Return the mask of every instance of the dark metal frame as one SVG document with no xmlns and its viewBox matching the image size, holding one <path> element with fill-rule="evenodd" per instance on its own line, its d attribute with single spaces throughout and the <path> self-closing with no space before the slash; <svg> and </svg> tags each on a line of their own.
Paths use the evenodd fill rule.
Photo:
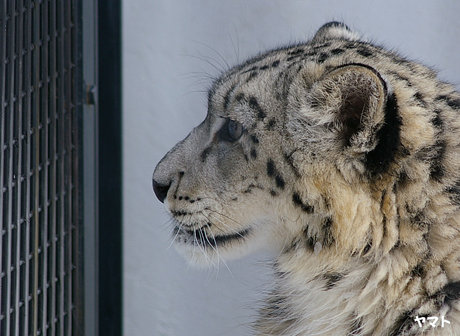
<svg viewBox="0 0 460 336">
<path fill-rule="evenodd" d="M 121 131 L 121 61 L 120 0 L 3 0 L 0 5 L 0 286 L 0 335 L 122 335 L 122 256 Z"/>
<path fill-rule="evenodd" d="M 122 319 L 122 209 L 122 171 L 121 134 L 122 113 L 121 36 L 121 0 L 98 0 L 98 32 L 99 36 L 98 49 L 98 63 L 99 83 L 98 87 L 99 119 L 99 176 L 99 275 L 99 336 L 113 336 L 122 335 L 123 324 Z"/>
<path fill-rule="evenodd" d="M 81 6 L 78 0 L 50 0 L 46 1 L 8 0 L 0 4 L 0 93 L 1 104 L 0 127 L 0 231 L 1 271 L 0 304 L 0 335 L 77 335 L 83 322 L 83 283 L 84 266 L 81 253 L 82 241 L 82 163 L 81 128 L 82 123 L 81 56 Z"/>
</svg>

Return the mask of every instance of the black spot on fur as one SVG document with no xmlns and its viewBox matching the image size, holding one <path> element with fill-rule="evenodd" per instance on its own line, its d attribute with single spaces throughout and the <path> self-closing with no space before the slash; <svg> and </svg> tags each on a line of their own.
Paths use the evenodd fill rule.
<svg viewBox="0 0 460 336">
<path fill-rule="evenodd" d="M 449 194 L 449 196 L 451 200 L 454 204 L 460 205 L 460 181 L 457 181 L 454 185 L 447 188 L 446 190 Z"/>
<path fill-rule="evenodd" d="M 258 74 L 258 72 L 256 71 L 253 72 L 252 71 L 246 81 L 247 82 L 248 82 L 255 78 Z"/>
<path fill-rule="evenodd" d="M 323 52 L 322 54 L 321 52 L 317 60 L 318 63 L 322 63 L 329 58 L 329 55 L 328 54 Z"/>
<path fill-rule="evenodd" d="M 433 303 L 436 308 L 437 309 L 438 309 L 443 305 L 444 305 L 447 299 L 447 294 L 444 289 L 443 287 L 442 289 L 437 292 L 429 297 L 430 301 Z"/>
<path fill-rule="evenodd" d="M 201 152 L 200 157 L 201 161 L 204 162 L 206 161 L 207 157 L 210 153 L 212 149 L 212 147 L 208 147 L 206 148 Z"/>
<path fill-rule="evenodd" d="M 350 41 L 349 43 L 348 41 L 345 47 L 348 49 L 354 49 L 358 47 L 358 46 L 357 42 Z"/>
<path fill-rule="evenodd" d="M 362 254 L 365 255 L 369 252 L 372 247 L 372 242 L 368 242 L 364 248 Z"/>
<path fill-rule="evenodd" d="M 332 218 L 328 217 L 324 220 L 323 225 L 323 247 L 331 247 L 335 240 L 331 230 L 332 230 L 332 225 L 333 223 Z"/>
<path fill-rule="evenodd" d="M 442 100 L 450 107 L 454 109 L 459 110 L 460 108 L 460 99 L 452 97 L 450 97 L 446 95 L 441 95 L 436 98 L 436 100 Z"/>
<path fill-rule="evenodd" d="M 314 46 L 313 49 L 316 50 L 317 50 L 329 47 L 330 45 L 331 47 L 331 42 L 325 42 L 325 43 L 318 45 Z"/>
<path fill-rule="evenodd" d="M 259 69 L 261 70 L 265 70 L 269 68 L 269 66 L 267 65 L 263 66 Z"/>
<path fill-rule="evenodd" d="M 272 67 L 276 67 L 281 63 L 279 62 L 281 61 L 278 60 L 274 61 L 271 65 Z"/>
<path fill-rule="evenodd" d="M 424 277 L 426 275 L 426 271 L 423 266 L 422 264 L 418 264 L 411 272 L 411 276 L 414 277 Z"/>
<path fill-rule="evenodd" d="M 408 176 L 406 171 L 404 170 L 403 170 L 399 172 L 398 179 L 398 187 L 402 187 L 406 185 L 407 184 L 409 180 L 409 176 Z"/>
<path fill-rule="evenodd" d="M 436 113 L 435 117 L 431 120 L 432 124 L 436 127 L 442 130 L 444 127 L 444 123 L 441 117 L 441 111 L 437 110 L 433 111 Z"/>
<path fill-rule="evenodd" d="M 458 280 L 457 282 L 453 282 L 446 285 L 435 293 L 426 298 L 433 304 L 435 309 L 440 309 L 443 305 L 448 304 L 452 301 L 456 301 L 456 300 L 460 299 L 460 283 Z M 421 316 L 416 311 L 412 311 L 412 317 L 415 315 Z M 422 316 L 425 317 L 427 316 Z"/>
<path fill-rule="evenodd" d="M 266 125 L 266 129 L 268 130 L 272 130 L 274 127 L 276 123 L 275 119 L 271 118 L 273 119 L 270 119 Z"/>
<path fill-rule="evenodd" d="M 455 99 L 451 100 L 448 100 L 447 102 L 450 107 L 458 110 L 459 108 L 460 110 L 460 99 Z"/>
<path fill-rule="evenodd" d="M 286 59 L 287 62 L 289 62 L 302 56 L 303 55 L 294 55 L 296 56 L 291 56 Z"/>
<path fill-rule="evenodd" d="M 414 312 L 412 311 L 407 311 L 403 313 L 402 313 L 395 323 L 389 335 L 394 336 L 405 335 L 406 331 L 408 331 L 413 324 L 417 322 L 414 321 Z"/>
<path fill-rule="evenodd" d="M 297 237 L 289 244 L 288 244 L 285 246 L 283 251 L 287 253 L 291 252 L 297 249 L 301 240 Z"/>
<path fill-rule="evenodd" d="M 309 51 L 311 52 L 306 52 L 304 55 L 304 57 L 308 58 L 312 57 L 316 57 L 317 53 L 316 51 Z"/>
<path fill-rule="evenodd" d="M 340 280 L 344 278 L 344 275 L 339 273 L 328 273 L 323 275 L 324 279 L 328 281 L 327 282 L 325 286 L 325 290 L 329 290 L 333 288 Z"/>
<path fill-rule="evenodd" d="M 409 61 L 401 57 L 395 56 L 394 58 L 393 56 L 393 61 L 400 65 L 405 66 L 411 70 L 413 71 L 413 69 Z"/>
<path fill-rule="evenodd" d="M 401 120 L 398 114 L 397 101 L 394 93 L 387 99 L 384 124 L 377 133 L 377 140 L 378 142 L 375 148 L 367 154 L 365 161 L 366 167 L 371 174 L 372 175 L 382 174 L 386 171 L 393 160 L 397 152 L 401 142 L 400 137 Z"/>
<path fill-rule="evenodd" d="M 413 99 L 416 101 L 417 105 L 425 108 L 427 107 L 427 103 L 426 103 L 422 94 L 423 93 L 417 92 L 413 95 Z"/>
<path fill-rule="evenodd" d="M 427 227 L 430 225 L 429 220 L 427 220 L 426 216 L 423 211 L 420 211 L 414 214 L 410 218 L 410 223 L 415 226 L 414 227 L 418 228 L 423 231 L 426 231 Z M 406 211 L 409 213 L 411 213 L 411 212 L 408 208 L 406 205 Z"/>
<path fill-rule="evenodd" d="M 273 190 L 270 190 L 271 197 L 272 196 L 277 196 L 277 192 L 276 191 L 272 189 Z"/>
<path fill-rule="evenodd" d="M 242 74 L 255 71 L 258 70 L 258 66 L 254 66 L 249 69 L 242 72 Z"/>
<path fill-rule="evenodd" d="M 228 107 L 230 101 L 230 97 L 231 95 L 234 91 L 236 87 L 236 84 L 234 84 L 227 92 L 224 97 L 224 111 L 226 111 Z"/>
<path fill-rule="evenodd" d="M 443 287 L 442 291 L 446 294 L 445 301 L 452 301 L 456 300 L 460 298 L 460 282 L 456 282 L 448 284 L 444 287 Z"/>
<path fill-rule="evenodd" d="M 337 48 L 335 49 L 334 49 L 330 52 L 334 55 L 338 55 L 344 53 L 345 51 L 344 49 Z"/>
<path fill-rule="evenodd" d="M 251 157 L 254 159 L 258 158 L 257 157 L 257 153 L 256 149 L 252 148 L 250 152 Z"/>
<path fill-rule="evenodd" d="M 401 81 L 405 82 L 407 86 L 411 87 L 413 86 L 409 79 L 408 78 L 403 76 L 396 72 L 392 71 L 390 71 L 389 74 L 390 74 L 396 78 L 400 81 Z"/>
<path fill-rule="evenodd" d="M 369 57 L 373 55 L 373 53 L 368 49 L 364 47 L 360 47 L 362 48 L 357 49 L 357 53 L 364 57 Z"/>
<path fill-rule="evenodd" d="M 285 185 L 285 183 L 284 179 L 281 175 L 277 170 L 275 166 L 275 164 L 272 159 L 269 159 L 267 162 L 267 174 L 269 177 L 273 177 L 275 180 L 276 185 L 281 189 L 284 189 Z"/>
<path fill-rule="evenodd" d="M 298 48 L 292 51 L 288 52 L 288 55 L 292 55 L 290 56 L 295 55 L 302 54 L 304 51 L 304 49 L 302 48 Z"/>
<path fill-rule="evenodd" d="M 267 301 L 267 305 L 264 308 L 264 316 L 270 318 L 288 318 L 290 312 L 289 303 L 289 299 L 285 297 L 280 295 L 280 293 L 274 291 Z"/>
<path fill-rule="evenodd" d="M 256 98 L 252 96 L 252 97 L 249 98 L 249 104 L 250 108 L 255 110 L 259 119 L 264 119 L 266 116 L 266 114 L 260 106 Z"/>
<path fill-rule="evenodd" d="M 285 185 L 285 182 L 282 176 L 278 173 L 277 174 L 275 177 L 275 180 L 277 187 L 281 188 L 279 189 L 284 189 Z"/>
<path fill-rule="evenodd" d="M 235 96 L 235 100 L 239 102 L 240 102 L 245 99 L 244 93 L 241 92 L 239 93 Z"/>
<path fill-rule="evenodd" d="M 283 155 L 286 162 L 291 168 L 297 178 L 300 178 L 301 176 L 301 175 L 298 170 L 294 165 L 292 157 L 292 155 L 295 152 L 291 152 L 293 153 L 289 154 L 284 153 Z"/>
<path fill-rule="evenodd" d="M 292 197 L 293 203 L 297 206 L 298 206 L 304 211 L 310 214 L 314 212 L 314 207 L 308 204 L 305 204 L 302 200 L 300 196 L 297 192 L 294 192 Z"/>
<path fill-rule="evenodd" d="M 290 87 L 294 77 L 291 73 L 298 73 L 302 66 L 297 63 L 299 62 L 294 62 L 288 65 L 285 70 L 280 72 L 275 81 L 273 86 L 277 89 L 275 96 L 276 99 L 284 102 L 288 95 Z M 292 69 L 294 67 L 297 69 Z"/>
<path fill-rule="evenodd" d="M 305 243 L 306 248 L 310 251 L 313 252 L 314 252 L 314 247 L 316 242 L 314 238 L 308 235 L 308 234 L 307 230 L 303 230 L 305 231 L 303 232 L 306 238 Z"/>
<path fill-rule="evenodd" d="M 194 214 L 192 212 L 184 211 L 171 211 L 171 214 L 176 217 L 182 216 L 186 216 Z"/>
<path fill-rule="evenodd" d="M 434 152 L 435 154 L 431 161 L 430 173 L 430 177 L 436 181 L 439 183 L 444 175 L 444 168 L 442 163 L 444 159 L 445 154 L 447 145 L 445 141 L 440 141 L 434 145 Z"/>
<path fill-rule="evenodd" d="M 399 237 L 398 237 L 397 241 L 393 246 L 390 251 L 397 249 L 401 246 L 401 241 Z"/>
<path fill-rule="evenodd" d="M 270 178 L 271 177 L 275 176 L 276 170 L 275 165 L 272 159 L 269 159 L 267 162 L 267 174 Z"/>
<path fill-rule="evenodd" d="M 383 236 L 386 237 L 387 235 L 387 219 L 385 214 L 383 214 L 382 224 L 383 228 Z M 382 201 L 383 203 L 383 198 Z"/>
<path fill-rule="evenodd" d="M 254 135 L 250 135 L 252 136 L 250 137 L 253 143 L 258 144 L 259 142 L 258 138 Z"/>
<path fill-rule="evenodd" d="M 310 103 L 310 107 L 313 109 L 318 108 L 320 106 L 320 102 L 315 98 L 313 97 Z"/>
</svg>

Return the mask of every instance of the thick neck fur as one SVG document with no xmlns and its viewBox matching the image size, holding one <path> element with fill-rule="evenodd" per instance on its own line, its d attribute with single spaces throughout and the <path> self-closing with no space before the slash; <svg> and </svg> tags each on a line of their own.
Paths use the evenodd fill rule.
<svg viewBox="0 0 460 336">
<path fill-rule="evenodd" d="M 275 266 L 277 279 L 276 287 L 263 310 L 258 325 L 259 335 L 332 335 L 336 336 L 347 335 L 421 335 L 459 335 L 459 305 L 448 301 L 444 286 L 434 293 L 427 295 L 426 289 L 421 278 L 406 272 L 398 278 L 396 273 L 401 261 L 389 255 L 382 258 L 378 264 L 364 261 L 352 256 L 341 256 L 335 251 L 319 251 L 315 258 L 308 249 L 297 247 L 292 251 L 280 256 Z M 421 329 L 414 320 L 418 316 L 437 316 L 440 320 L 443 315 L 451 324 L 446 324 L 442 329 L 440 325 L 435 329 L 426 325 Z M 439 274 L 433 277 L 430 282 L 440 281 Z"/>
<path fill-rule="evenodd" d="M 460 305 L 457 300 L 460 295 L 458 273 L 458 250 L 448 238 L 458 238 L 458 231 L 452 228 L 458 220 L 450 200 L 427 190 L 411 196 L 398 197 L 396 187 L 389 191 L 373 191 L 373 202 L 368 204 L 355 194 L 348 200 L 343 194 L 340 200 L 329 200 L 332 208 L 340 204 L 348 209 L 348 214 L 330 208 L 331 223 L 328 229 L 335 238 L 328 246 L 326 236 L 320 234 L 324 227 L 324 216 L 299 218 L 297 223 L 309 223 L 288 246 L 275 262 L 276 284 L 256 326 L 260 335 L 371 335 L 375 336 L 418 335 L 460 335 Z M 421 328 L 414 319 L 418 317 L 434 317 L 440 319 L 435 329 L 427 321 Z M 441 317 L 446 318 L 450 323 L 441 327 Z M 364 230 L 358 227 L 368 220 L 370 221 Z M 340 226 L 346 226 L 348 230 L 341 230 Z M 415 212 L 414 203 L 420 207 Z M 379 222 L 371 222 L 377 218 Z M 444 244 L 444 250 L 439 249 Z"/>
</svg>

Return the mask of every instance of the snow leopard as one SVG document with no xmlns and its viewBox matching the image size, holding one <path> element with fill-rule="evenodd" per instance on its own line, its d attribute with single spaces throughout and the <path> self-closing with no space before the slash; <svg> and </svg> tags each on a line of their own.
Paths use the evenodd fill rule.
<svg viewBox="0 0 460 336">
<path fill-rule="evenodd" d="M 363 335 L 386 336 L 419 335 L 460 335 L 460 94 L 454 86 L 441 80 L 435 70 L 403 57 L 398 53 L 365 40 L 343 23 L 331 22 L 322 26 L 311 40 L 265 52 L 221 74 L 209 89 L 206 119 L 166 154 L 156 167 L 153 176 L 154 192 L 172 218 L 172 238 L 177 249 L 192 265 L 205 266 L 240 257 L 267 247 L 277 251 L 273 261 L 274 284 L 253 326 L 255 335 Z"/>
</svg>

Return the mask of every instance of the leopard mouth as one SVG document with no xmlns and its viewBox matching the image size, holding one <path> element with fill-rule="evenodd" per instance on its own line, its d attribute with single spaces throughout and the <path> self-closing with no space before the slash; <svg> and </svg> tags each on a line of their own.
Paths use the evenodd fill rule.
<svg viewBox="0 0 460 336">
<path fill-rule="evenodd" d="M 211 224 L 209 223 L 197 229 L 190 229 L 183 226 L 175 226 L 173 232 L 174 238 L 176 242 L 198 246 L 204 247 L 209 246 L 213 247 L 213 248 L 227 244 L 230 242 L 246 239 L 252 229 L 246 229 L 229 234 L 225 234 L 217 235 L 210 232 L 205 228 L 209 228 Z"/>
</svg>

